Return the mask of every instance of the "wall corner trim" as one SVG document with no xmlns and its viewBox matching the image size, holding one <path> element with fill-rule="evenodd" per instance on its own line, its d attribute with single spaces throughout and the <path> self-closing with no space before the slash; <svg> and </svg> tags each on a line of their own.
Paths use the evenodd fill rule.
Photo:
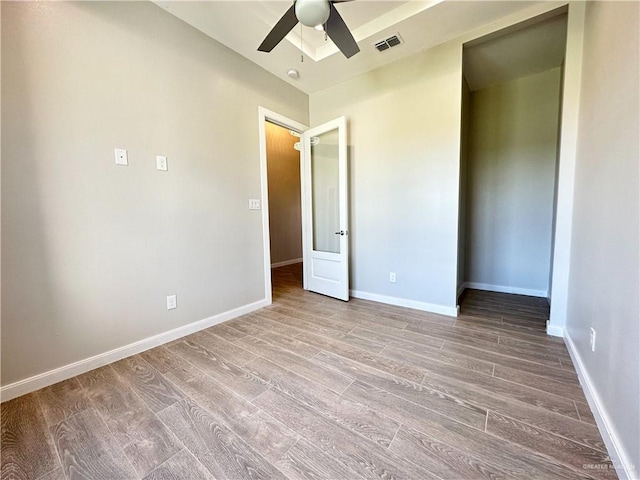
<svg viewBox="0 0 640 480">
<path fill-rule="evenodd" d="M 578 377 L 586 398 L 594 416 L 595 420 L 618 476 L 622 480 L 631 480 L 638 479 L 638 473 L 634 467 L 630 457 L 625 453 L 625 449 L 623 443 L 617 433 L 601 399 L 592 381 L 576 347 L 568 333 L 563 337 L 575 367 Z"/>
<path fill-rule="evenodd" d="M 565 331 L 564 327 L 551 324 L 549 321 L 547 324 L 546 331 L 547 335 L 558 337 L 565 337 Z"/>
<path fill-rule="evenodd" d="M 159 334 L 67 365 L 24 379 L 7 385 L 0 388 L 0 401 L 4 402 L 98 368 L 180 338 L 270 305 L 271 301 L 263 299 L 256 302 L 245 305 Z"/>
<path fill-rule="evenodd" d="M 355 298 L 363 299 L 391 305 L 399 306 L 453 317 L 457 317 L 458 313 L 458 310 L 456 306 L 448 306 L 423 302 L 407 299 L 354 290 L 350 290 L 350 295 Z"/>
</svg>

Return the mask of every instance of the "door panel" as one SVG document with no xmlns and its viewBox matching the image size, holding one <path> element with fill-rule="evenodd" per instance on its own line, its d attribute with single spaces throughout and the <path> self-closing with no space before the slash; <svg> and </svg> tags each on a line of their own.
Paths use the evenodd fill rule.
<svg viewBox="0 0 640 480">
<path fill-rule="evenodd" d="M 347 301 L 349 297 L 348 272 L 348 218 L 347 175 L 346 119 L 343 117 L 307 131 L 302 135 L 304 150 L 303 167 L 306 196 L 305 207 L 305 232 L 304 261 L 306 272 L 306 289 Z"/>
</svg>

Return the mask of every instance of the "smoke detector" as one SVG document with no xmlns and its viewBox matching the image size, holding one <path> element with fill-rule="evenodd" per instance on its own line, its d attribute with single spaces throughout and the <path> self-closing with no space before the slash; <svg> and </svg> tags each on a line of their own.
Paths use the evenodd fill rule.
<svg viewBox="0 0 640 480">
<path fill-rule="evenodd" d="M 384 51 L 403 43 L 403 41 L 398 32 L 386 38 L 381 40 L 374 43 L 374 47 L 380 52 Z"/>
</svg>

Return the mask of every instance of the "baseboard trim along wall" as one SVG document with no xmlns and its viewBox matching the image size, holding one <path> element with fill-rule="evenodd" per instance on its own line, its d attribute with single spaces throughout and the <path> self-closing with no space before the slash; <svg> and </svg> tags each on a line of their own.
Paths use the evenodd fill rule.
<svg viewBox="0 0 640 480">
<path fill-rule="evenodd" d="M 133 343 L 68 365 L 63 366 L 5 386 L 0 388 L 0 401 L 4 402 L 92 370 L 142 352 L 185 336 L 257 310 L 270 304 L 268 300 L 264 299 L 259 301 L 224 312 Z"/>
<path fill-rule="evenodd" d="M 565 335 L 565 331 L 563 327 L 562 326 L 552 325 L 548 320 L 547 322 L 546 331 L 547 335 L 558 337 L 564 337 Z"/>
<path fill-rule="evenodd" d="M 296 259 L 289 260 L 273 263 L 271 264 L 271 268 L 276 268 L 304 262 L 303 261 L 303 258 L 298 258 Z"/>
<path fill-rule="evenodd" d="M 565 333 L 564 339 L 578 376 L 579 380 L 595 419 L 598 427 L 617 474 L 620 480 L 631 480 L 638 479 L 638 472 L 635 471 L 629 456 L 626 453 L 623 445 L 612 426 L 612 423 L 593 383 L 569 334 Z"/>
<path fill-rule="evenodd" d="M 350 290 L 350 295 L 355 298 L 374 301 L 386 304 L 404 307 L 453 317 L 457 317 L 458 313 L 457 307 L 447 307 L 447 306 L 422 302 L 401 298 L 388 296 L 355 290 Z"/>
<path fill-rule="evenodd" d="M 474 282 L 466 282 L 462 285 L 465 288 L 504 293 L 524 295 L 536 297 L 543 297 L 545 298 L 549 296 L 549 292 L 546 290 L 539 290 L 497 285 Z"/>
</svg>

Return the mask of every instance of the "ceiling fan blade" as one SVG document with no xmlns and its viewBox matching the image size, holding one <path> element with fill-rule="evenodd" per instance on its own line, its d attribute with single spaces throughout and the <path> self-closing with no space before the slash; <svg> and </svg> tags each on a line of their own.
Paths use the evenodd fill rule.
<svg viewBox="0 0 640 480">
<path fill-rule="evenodd" d="M 360 50 L 352 35 L 344 21 L 331 1 L 330 6 L 330 15 L 326 25 L 326 33 L 347 59 L 359 52 Z"/>
<path fill-rule="evenodd" d="M 295 12 L 295 8 L 293 4 L 272 29 L 258 48 L 258 51 L 269 52 L 295 27 L 298 22 Z"/>
</svg>

